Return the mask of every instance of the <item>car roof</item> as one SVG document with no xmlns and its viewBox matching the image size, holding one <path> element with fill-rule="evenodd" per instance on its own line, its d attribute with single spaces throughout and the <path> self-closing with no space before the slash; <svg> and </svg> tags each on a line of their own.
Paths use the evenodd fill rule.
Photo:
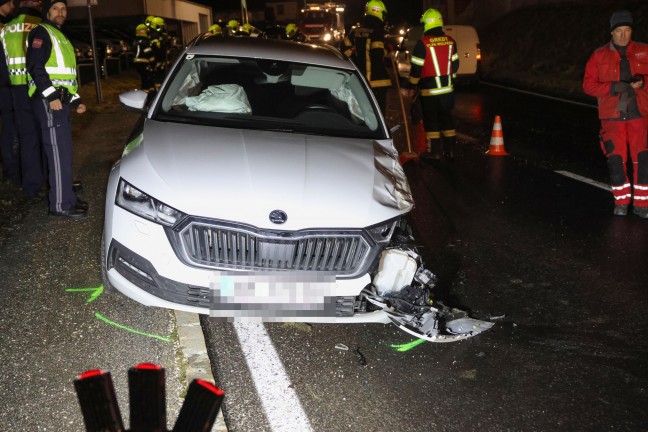
<svg viewBox="0 0 648 432">
<path fill-rule="evenodd" d="M 345 69 L 355 69 L 354 64 L 337 49 L 329 45 L 322 45 L 253 37 L 209 37 L 202 35 L 192 41 L 187 48 L 186 54 L 205 55 L 213 55 L 269 59 L 303 63 Z"/>
</svg>

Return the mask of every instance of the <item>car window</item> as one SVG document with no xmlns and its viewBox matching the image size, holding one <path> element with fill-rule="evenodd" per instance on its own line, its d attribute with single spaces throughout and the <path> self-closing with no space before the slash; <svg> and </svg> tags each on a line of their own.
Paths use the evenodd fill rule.
<svg viewBox="0 0 648 432">
<path fill-rule="evenodd" d="M 247 129 L 262 129 L 337 136 L 378 138 L 384 138 L 379 117 L 369 95 L 369 91 L 356 70 L 344 70 L 278 60 L 187 55 L 166 87 L 153 116 L 158 120 L 184 122 Z"/>
</svg>

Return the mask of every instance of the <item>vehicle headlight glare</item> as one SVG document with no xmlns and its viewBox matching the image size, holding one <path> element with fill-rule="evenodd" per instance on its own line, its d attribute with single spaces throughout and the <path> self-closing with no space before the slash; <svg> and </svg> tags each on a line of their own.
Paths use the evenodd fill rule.
<svg viewBox="0 0 648 432">
<path fill-rule="evenodd" d="M 126 210 L 144 218 L 163 225 L 171 226 L 175 224 L 184 217 L 183 213 L 161 202 L 139 190 L 122 179 L 120 179 L 115 203 Z"/>
<path fill-rule="evenodd" d="M 330 33 L 326 33 L 324 36 L 324 40 L 326 41 L 330 41 L 331 39 L 331 35 Z"/>
</svg>

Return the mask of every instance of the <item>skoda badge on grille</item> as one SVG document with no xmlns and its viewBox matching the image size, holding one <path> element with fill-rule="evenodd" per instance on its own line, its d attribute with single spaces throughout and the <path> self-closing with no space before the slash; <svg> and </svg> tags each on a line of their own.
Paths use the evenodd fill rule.
<svg viewBox="0 0 648 432">
<path fill-rule="evenodd" d="M 280 210 L 274 210 L 269 213 L 269 218 L 272 223 L 278 224 L 282 224 L 286 222 L 287 220 L 287 215 L 284 211 Z"/>
</svg>

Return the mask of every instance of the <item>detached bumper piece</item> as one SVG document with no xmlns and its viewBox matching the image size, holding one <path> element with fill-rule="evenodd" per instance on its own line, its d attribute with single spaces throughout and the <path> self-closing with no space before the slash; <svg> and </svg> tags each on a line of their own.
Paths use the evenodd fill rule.
<svg viewBox="0 0 648 432">
<path fill-rule="evenodd" d="M 437 277 L 424 267 L 421 259 L 414 249 L 406 246 L 400 246 L 383 251 L 378 270 L 371 283 L 360 293 L 363 299 L 387 313 L 393 324 L 413 336 L 437 343 L 458 341 L 475 336 L 491 328 L 495 323 L 470 318 L 466 312 L 455 308 L 450 308 L 439 302 L 433 302 L 432 292 Z"/>
</svg>

